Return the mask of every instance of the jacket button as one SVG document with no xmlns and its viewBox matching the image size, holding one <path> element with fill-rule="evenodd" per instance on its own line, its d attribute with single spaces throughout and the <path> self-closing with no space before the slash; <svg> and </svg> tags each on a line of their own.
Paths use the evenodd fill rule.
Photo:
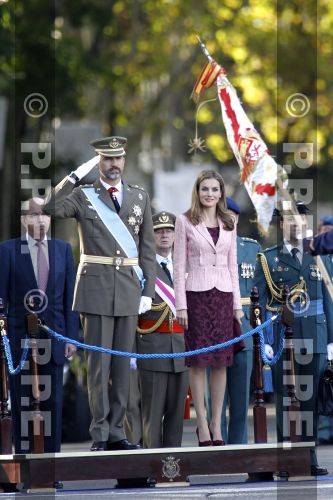
<svg viewBox="0 0 333 500">
<path fill-rule="evenodd" d="M 118 250 L 117 249 L 116 254 L 120 254 L 120 250 Z"/>
<path fill-rule="evenodd" d="M 119 266 L 116 266 L 116 270 L 119 270 Z"/>
</svg>

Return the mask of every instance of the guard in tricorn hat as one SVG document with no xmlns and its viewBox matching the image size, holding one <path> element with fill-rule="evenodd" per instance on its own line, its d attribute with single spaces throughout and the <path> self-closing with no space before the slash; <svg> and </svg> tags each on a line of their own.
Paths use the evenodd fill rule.
<svg viewBox="0 0 333 500">
<path fill-rule="evenodd" d="M 259 290 L 260 301 L 266 313 L 266 317 L 280 311 L 282 303 L 282 290 L 284 285 L 288 285 L 294 312 L 293 331 L 295 355 L 296 395 L 302 381 L 311 381 L 306 390 L 307 397 L 299 398 L 300 404 L 301 419 L 306 420 L 297 430 L 301 428 L 300 439 L 304 441 L 317 441 L 318 424 L 317 405 L 318 383 L 326 363 L 326 359 L 333 355 L 333 303 L 317 263 L 303 244 L 303 239 L 306 233 L 308 207 L 300 202 L 296 203 L 299 215 L 294 215 L 291 207 L 284 207 L 283 212 L 276 212 L 281 218 L 280 223 L 283 233 L 283 241 L 259 254 L 255 276 L 255 285 Z M 290 435 L 288 419 L 288 388 L 285 381 L 286 372 L 282 355 L 275 368 L 277 435 L 279 441 L 288 440 Z M 272 346 L 273 352 L 278 350 L 281 323 L 275 321 L 272 329 L 266 329 L 266 349 L 268 344 Z M 327 469 L 318 465 L 315 447 L 311 451 L 311 475 L 327 475 Z M 323 257 L 324 262 L 329 274 L 333 276 L 333 267 L 328 257 Z"/>
<path fill-rule="evenodd" d="M 171 359 L 138 359 L 137 363 L 140 381 L 143 430 L 143 445 L 148 448 L 171 447 L 180 447 L 182 439 L 184 410 L 188 387 L 188 376 L 183 357 Z M 173 284 L 172 250 L 174 241 L 175 215 L 165 211 L 153 215 L 153 222 L 156 247 L 156 271 L 157 277 L 155 287 L 156 293 L 152 309 L 139 317 L 137 333 L 137 349 L 139 353 L 177 353 L 185 351 L 184 340 L 184 330 L 176 321 Z"/>
<path fill-rule="evenodd" d="M 72 217 L 78 220 L 81 254 L 74 299 L 73 309 L 81 313 L 85 342 L 92 345 L 129 352 L 133 349 L 138 315 L 150 309 L 155 292 L 155 245 L 149 196 L 141 187 L 127 183 L 123 178 L 127 139 L 117 135 L 96 140 L 91 143 L 98 155 L 69 174 L 52 192 L 43 211 L 57 217 Z M 92 417 L 90 431 L 93 441 L 90 451 L 137 449 L 125 437 L 123 422 L 126 409 L 129 384 L 129 358 L 112 356 L 87 349 L 88 372 L 87 376 L 89 400 Z M 79 185 L 82 179 L 98 164 L 99 178 L 91 185 Z"/>
</svg>

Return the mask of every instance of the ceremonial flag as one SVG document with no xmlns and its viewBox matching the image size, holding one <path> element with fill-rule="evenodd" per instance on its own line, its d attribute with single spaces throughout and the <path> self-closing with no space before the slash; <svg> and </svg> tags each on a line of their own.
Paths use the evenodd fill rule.
<svg viewBox="0 0 333 500">
<path fill-rule="evenodd" d="M 213 85 L 217 78 L 221 73 L 224 73 L 224 69 L 213 60 L 208 62 L 203 68 L 197 81 L 192 92 L 191 97 L 196 103 L 198 102 L 202 91 L 205 87 L 209 88 Z"/>
<path fill-rule="evenodd" d="M 256 130 L 246 114 L 240 102 L 235 89 L 233 88 L 225 74 L 218 77 L 217 82 L 218 96 L 220 101 L 222 112 L 222 117 L 226 130 L 228 141 L 233 151 L 239 165 L 241 172 L 241 178 L 255 208 L 256 209 L 258 226 L 262 233 L 267 233 L 272 216 L 276 201 L 276 186 L 278 166 L 270 154 L 266 145 Z"/>
</svg>

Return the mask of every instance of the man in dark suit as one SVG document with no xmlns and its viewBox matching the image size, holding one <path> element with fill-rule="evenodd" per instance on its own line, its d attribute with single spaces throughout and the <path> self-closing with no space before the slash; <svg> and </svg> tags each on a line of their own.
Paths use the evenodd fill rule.
<svg viewBox="0 0 333 500">
<path fill-rule="evenodd" d="M 97 140 L 91 143 L 99 156 L 80 166 L 55 187 L 44 208 L 45 212 L 60 218 L 76 218 L 79 230 L 81 254 L 74 295 L 74 310 L 81 313 L 85 342 L 89 344 L 131 353 L 134 344 L 138 313 L 144 312 L 150 308 L 154 291 L 156 266 L 155 259 L 155 246 L 149 197 L 142 188 L 126 183 L 122 178 L 125 165 L 125 150 L 126 138 L 113 136 Z M 89 401 L 92 418 L 90 430 L 93 441 L 90 451 L 137 449 L 137 445 L 132 444 L 126 439 L 123 425 L 129 392 L 129 358 L 104 354 L 87 349 L 87 377 Z M 79 182 L 98 164 L 98 179 L 91 185 L 79 186 Z"/>
<path fill-rule="evenodd" d="M 279 311 L 281 307 L 283 286 L 288 285 L 291 293 L 290 297 L 294 307 L 293 335 L 294 343 L 296 383 L 296 395 L 300 401 L 302 423 L 301 436 L 302 441 L 317 441 L 317 405 L 318 383 L 325 366 L 327 356 L 332 349 L 333 335 L 333 303 L 319 269 L 313 257 L 303 245 L 303 238 L 307 226 L 306 215 L 308 208 L 299 201 L 297 207 L 299 213 L 297 221 L 292 213 L 287 211 L 276 211 L 276 215 L 281 218 L 280 224 L 283 232 L 283 242 L 258 254 L 258 261 L 255 274 L 255 285 L 259 290 L 260 301 L 263 311 L 274 312 Z M 289 440 L 290 432 L 286 417 L 288 400 L 285 379 L 285 368 L 282 356 L 274 368 L 275 374 L 277 429 L 278 441 Z M 279 334 L 281 323 L 275 322 L 272 331 L 266 331 L 266 344 L 265 349 L 267 357 L 271 357 L 278 348 Z M 327 475 L 327 469 L 319 466 L 315 450 L 311 450 L 311 471 L 313 475 Z M 331 276 L 332 274 L 332 264 L 326 257 L 322 258 Z"/>
<path fill-rule="evenodd" d="M 180 447 L 182 441 L 184 410 L 188 387 L 188 375 L 183 356 L 182 358 L 148 359 L 138 359 L 137 363 L 141 395 L 141 404 L 144 446 L 148 448 L 171 447 Z M 173 284 L 172 250 L 174 241 L 175 216 L 167 212 L 159 212 L 153 216 L 153 223 L 156 246 L 156 293 L 152 309 L 139 317 L 137 340 L 137 352 L 142 354 L 161 353 L 175 353 L 184 352 L 184 329 L 175 321 L 174 307 L 172 297 L 174 297 Z"/>
<path fill-rule="evenodd" d="M 78 315 L 72 311 L 75 271 L 72 251 L 70 245 L 64 241 L 46 238 L 50 223 L 50 218 L 43 214 L 41 207 L 45 200 L 36 197 L 26 202 L 26 208 L 22 213 L 21 220 L 24 231 L 22 237 L 6 241 L 0 244 L 1 277 L 0 282 L 0 296 L 3 300 L 8 317 L 8 333 L 13 360 L 16 367 L 22 357 L 22 347 L 26 333 L 25 318 L 29 311 L 29 298 L 38 300 L 37 309 L 33 309 L 45 324 L 59 333 L 74 339 L 78 338 Z M 61 444 L 63 368 L 65 358 L 70 358 L 77 348 L 73 345 L 49 339 L 45 333 L 41 333 L 38 342 L 38 367 L 40 382 L 43 387 L 40 406 L 45 422 L 45 434 L 44 448 L 47 453 L 59 452 Z M 28 437 L 28 422 L 30 414 L 31 386 L 28 369 L 24 367 L 17 375 L 10 376 L 10 384 L 11 404 L 14 428 L 15 453 L 30 453 Z"/>
</svg>

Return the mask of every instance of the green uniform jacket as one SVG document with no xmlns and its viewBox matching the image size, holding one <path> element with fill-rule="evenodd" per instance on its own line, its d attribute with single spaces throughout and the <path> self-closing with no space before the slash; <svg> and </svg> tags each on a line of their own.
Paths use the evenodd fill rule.
<svg viewBox="0 0 333 500">
<path fill-rule="evenodd" d="M 79 265 L 76 281 L 73 306 L 74 310 L 90 314 L 112 316 L 132 316 L 137 315 L 141 295 L 153 297 L 155 293 L 154 288 L 156 264 L 155 255 L 155 246 L 149 197 L 143 189 L 130 185 L 123 181 L 123 201 L 119 212 L 119 216 L 135 240 L 138 249 L 139 265 L 143 271 L 145 282 L 143 291 L 141 292 L 139 280 L 135 272 L 131 266 L 117 266 L 86 263 Z M 80 251 L 85 254 L 103 256 L 125 256 L 123 251 L 99 217 L 82 190 L 83 186 L 77 187 L 66 178 L 52 190 L 45 206 L 45 213 L 61 218 L 76 218 L 80 237 Z M 98 178 L 93 185 L 100 198 L 112 211 L 116 210 L 108 192 Z M 138 233 L 134 232 L 137 225 L 139 228 Z"/>
<path fill-rule="evenodd" d="M 185 348 L 184 343 L 184 333 L 158 333 L 147 333 L 143 334 L 137 333 L 137 352 L 142 354 L 159 353 L 177 353 L 184 352 Z M 138 359 L 137 364 L 138 368 L 151 371 L 178 373 L 187 370 L 185 366 L 184 357 L 179 358 L 151 359 Z M 171 287 L 172 285 L 166 274 L 158 263 L 156 262 L 157 277 Z M 139 317 L 143 319 L 156 321 L 160 318 L 161 312 L 151 310 Z M 156 293 L 153 304 L 159 304 L 163 301 Z M 168 315 L 164 321 L 168 322 Z M 165 331 L 169 331 L 167 328 Z"/>
</svg>

